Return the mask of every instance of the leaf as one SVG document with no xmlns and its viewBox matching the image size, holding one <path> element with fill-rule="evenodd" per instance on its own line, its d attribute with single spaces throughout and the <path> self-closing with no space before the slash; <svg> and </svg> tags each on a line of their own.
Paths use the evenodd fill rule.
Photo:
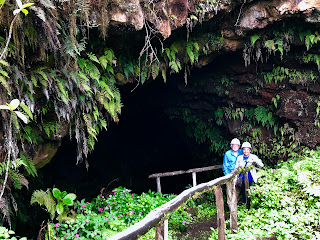
<svg viewBox="0 0 320 240">
<path fill-rule="evenodd" d="M 22 11 L 25 15 L 25 17 L 28 13 L 28 10 L 24 9 L 21 9 L 21 13 Z"/>
<path fill-rule="evenodd" d="M 251 41 L 251 45 L 254 46 L 256 41 L 260 38 L 260 36 L 256 34 L 255 34 L 250 37 Z"/>
<path fill-rule="evenodd" d="M 159 69 L 160 69 L 158 64 L 157 63 L 153 63 L 155 64 L 152 64 L 151 68 L 152 72 L 152 78 L 155 79 L 157 78 L 155 77 L 157 77 L 159 73 Z"/>
<path fill-rule="evenodd" d="M 17 116 L 26 124 L 28 124 L 28 119 L 24 114 L 19 111 L 14 111 Z"/>
<path fill-rule="evenodd" d="M 64 211 L 63 203 L 61 202 L 59 202 L 56 207 L 56 210 L 59 215 L 63 213 Z"/>
<path fill-rule="evenodd" d="M 61 196 L 61 191 L 57 188 L 53 188 L 52 192 L 54 197 L 57 199 L 61 200 L 62 199 Z"/>
<path fill-rule="evenodd" d="M 309 37 L 310 41 L 312 44 L 315 43 L 315 39 L 317 39 L 315 35 L 310 35 Z"/>
<path fill-rule="evenodd" d="M 92 91 L 90 87 L 91 86 L 86 85 L 88 84 L 83 83 L 81 84 L 82 86 L 85 90 L 86 91 L 92 93 Z"/>
<path fill-rule="evenodd" d="M 106 49 L 105 51 L 105 55 L 109 63 L 112 64 L 112 61 L 114 57 L 114 53 L 112 49 Z"/>
<path fill-rule="evenodd" d="M 113 98 L 114 98 L 114 94 L 113 93 L 108 85 L 106 85 L 104 89 L 106 89 L 107 93 Z"/>
<path fill-rule="evenodd" d="M 114 72 L 113 68 L 109 65 L 107 65 L 107 71 L 110 73 L 114 74 Z"/>
<path fill-rule="evenodd" d="M 90 82 L 90 81 L 86 75 L 82 72 L 78 72 L 78 76 L 85 80 L 85 81 Z"/>
<path fill-rule="evenodd" d="M 5 77 L 9 78 L 9 76 L 7 72 L 1 69 L 0 68 L 0 73 Z"/>
<path fill-rule="evenodd" d="M 96 54 L 91 53 L 87 53 L 87 54 L 90 59 L 91 60 L 100 64 L 99 60 L 98 59 L 95 55 Z"/>
<path fill-rule="evenodd" d="M 141 83 L 144 84 L 144 83 L 147 78 L 147 74 L 144 70 L 142 73 L 141 71 Z"/>
<path fill-rule="evenodd" d="M 20 105 L 21 108 L 27 113 L 29 117 L 33 120 L 33 116 L 28 106 L 21 102 Z"/>
<path fill-rule="evenodd" d="M 194 54 L 190 45 L 188 43 L 186 50 L 187 48 L 187 53 L 189 57 L 191 64 L 195 63 L 194 62 Z"/>
<path fill-rule="evenodd" d="M 194 42 L 193 44 L 197 52 L 198 50 L 199 52 L 200 47 L 199 49 L 199 46 L 197 42 Z"/>
<path fill-rule="evenodd" d="M 6 105 L 0 105 L 0 111 L 1 109 L 4 110 L 10 110 L 10 107 Z"/>
<path fill-rule="evenodd" d="M 16 0 L 16 2 L 19 8 L 21 9 L 22 8 L 22 4 L 21 0 Z"/>
<path fill-rule="evenodd" d="M 75 195 L 77 194 L 71 193 L 67 194 L 64 198 L 70 198 L 71 200 L 75 200 L 77 196 Z"/>
<path fill-rule="evenodd" d="M 162 69 L 162 76 L 165 83 L 166 83 L 166 79 L 167 81 L 166 77 L 166 73 L 165 69 Z"/>
<path fill-rule="evenodd" d="M 73 200 L 72 200 L 69 198 L 65 198 L 62 200 L 65 205 L 72 206 L 74 204 Z"/>
<path fill-rule="evenodd" d="M 45 72 L 44 72 L 41 70 L 45 68 L 41 68 L 37 69 L 36 71 L 33 71 L 41 75 L 45 81 L 46 79 L 47 83 L 49 81 L 47 76 Z"/>
<path fill-rule="evenodd" d="M 106 56 L 103 56 L 99 58 L 101 66 L 102 66 L 105 70 L 108 64 L 108 60 Z"/>
<path fill-rule="evenodd" d="M 195 20 L 197 21 L 198 19 L 195 15 L 191 15 L 190 18 L 190 19 Z"/>
<path fill-rule="evenodd" d="M 273 40 L 267 40 L 265 43 L 265 47 L 271 50 L 275 50 L 275 44 Z"/>
<path fill-rule="evenodd" d="M 8 95 L 12 95 L 11 94 L 10 88 L 8 83 L 4 77 L 0 75 L 0 83 L 7 91 Z"/>
<path fill-rule="evenodd" d="M 13 11 L 13 14 L 16 15 L 21 11 L 21 9 L 17 9 Z"/>
<path fill-rule="evenodd" d="M 3 60 L 0 60 L 0 64 L 4 66 L 8 66 L 7 67 L 11 65 L 7 62 Z"/>
<path fill-rule="evenodd" d="M 0 5 L 2 5 L 3 4 L 5 0 L 0 0 Z"/>
<path fill-rule="evenodd" d="M 66 193 L 68 192 L 64 191 L 62 192 L 61 193 L 61 197 L 62 199 L 68 194 Z"/>
<path fill-rule="evenodd" d="M 18 99 L 15 99 L 11 101 L 9 105 L 9 107 L 12 109 L 10 110 L 14 110 L 19 106 L 20 102 Z"/>
</svg>

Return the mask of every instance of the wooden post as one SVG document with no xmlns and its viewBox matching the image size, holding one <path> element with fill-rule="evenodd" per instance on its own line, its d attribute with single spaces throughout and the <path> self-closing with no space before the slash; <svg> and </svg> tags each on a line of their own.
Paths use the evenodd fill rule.
<svg viewBox="0 0 320 240">
<path fill-rule="evenodd" d="M 164 240 L 168 240 L 168 220 L 166 217 L 164 220 Z"/>
<path fill-rule="evenodd" d="M 193 188 L 194 187 L 197 185 L 196 180 L 196 172 L 192 172 Z"/>
<path fill-rule="evenodd" d="M 161 188 L 160 177 L 158 177 L 156 178 L 157 186 L 157 192 L 161 193 Z"/>
<path fill-rule="evenodd" d="M 166 218 L 162 220 L 161 220 L 156 227 L 156 231 L 155 240 L 168 240 L 168 219 Z"/>
<path fill-rule="evenodd" d="M 218 233 L 218 240 L 225 240 L 225 225 L 224 208 L 224 204 L 222 190 L 221 186 L 218 186 L 216 190 L 215 191 L 216 202 L 217 210 L 217 215 Z"/>
<path fill-rule="evenodd" d="M 249 172 L 245 173 L 245 186 L 246 202 L 246 207 L 249 211 L 250 207 L 250 198 L 248 198 L 248 192 L 250 185 L 249 187 L 248 173 Z"/>
<path fill-rule="evenodd" d="M 230 228 L 231 232 L 235 232 L 238 230 L 237 221 L 237 196 L 236 189 L 234 181 L 232 181 L 227 183 L 227 197 L 230 213 Z"/>
<path fill-rule="evenodd" d="M 156 227 L 156 229 L 155 240 L 164 240 L 163 235 L 164 237 L 164 222 L 165 221 L 161 220 Z"/>
</svg>

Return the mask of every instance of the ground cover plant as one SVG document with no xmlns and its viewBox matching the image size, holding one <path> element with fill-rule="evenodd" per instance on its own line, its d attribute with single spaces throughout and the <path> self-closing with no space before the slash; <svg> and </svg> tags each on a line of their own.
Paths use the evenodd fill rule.
<svg viewBox="0 0 320 240">
<path fill-rule="evenodd" d="M 52 220 L 48 222 L 45 233 L 42 234 L 44 238 L 49 239 L 106 239 L 125 229 L 143 219 L 152 210 L 176 197 L 174 194 L 161 194 L 150 191 L 139 195 L 124 187 L 118 187 L 112 191 L 109 195 L 99 195 L 90 202 L 83 199 L 80 201 L 75 200 L 75 204 L 64 204 L 64 211 L 51 211 L 56 217 Z M 169 222 L 169 239 L 177 239 L 179 234 L 186 231 L 189 225 L 200 220 L 204 220 L 216 214 L 216 211 L 213 193 L 206 193 L 189 200 L 186 204 L 175 211 L 168 216 Z M 56 195 L 57 189 L 53 189 L 53 195 L 49 190 L 46 192 L 38 192 L 33 196 L 32 203 L 37 203 L 46 206 L 45 201 L 49 201 L 47 196 Z M 140 239 L 154 239 L 155 233 L 155 227 L 145 235 Z M 68 196 L 67 192 L 61 192 L 62 196 Z M 41 195 L 47 200 L 41 201 Z M 63 203 L 63 201 L 58 202 Z"/>
<path fill-rule="evenodd" d="M 312 151 L 307 153 L 304 157 L 290 159 L 286 162 L 282 162 L 277 165 L 275 169 L 266 169 L 259 172 L 260 178 L 258 184 L 250 188 L 249 195 L 251 199 L 251 210 L 246 210 L 243 204 L 238 210 L 238 222 L 239 228 L 237 233 L 233 234 L 227 230 L 226 239 L 256 239 L 259 237 L 269 237 L 274 236 L 277 240 L 294 239 L 319 239 L 320 233 L 320 151 Z M 210 240 L 217 240 L 217 229 L 212 229 L 212 234 Z"/>
</svg>

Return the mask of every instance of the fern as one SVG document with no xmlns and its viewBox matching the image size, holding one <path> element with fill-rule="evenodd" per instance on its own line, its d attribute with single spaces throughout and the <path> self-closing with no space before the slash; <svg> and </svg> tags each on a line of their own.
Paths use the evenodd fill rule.
<svg viewBox="0 0 320 240">
<path fill-rule="evenodd" d="M 93 63 L 89 62 L 88 62 L 85 68 L 86 73 L 90 75 L 89 76 L 93 79 L 97 81 L 99 81 L 100 77 L 100 75 L 101 75 L 99 70 L 98 69 Z"/>
<path fill-rule="evenodd" d="M 193 64 L 195 60 L 195 59 L 192 46 L 192 42 L 188 42 L 186 47 L 187 53 L 189 57 L 191 64 Z"/>
<path fill-rule="evenodd" d="M 0 162 L 0 175 L 4 174 L 6 171 L 6 162 Z"/>
<path fill-rule="evenodd" d="M 33 72 L 37 73 L 43 77 L 43 79 L 47 81 L 48 82 L 49 81 L 47 76 L 45 72 L 43 70 L 47 68 L 44 67 L 42 67 L 38 69 Z"/>
<path fill-rule="evenodd" d="M 87 77 L 85 73 L 81 72 L 77 72 L 77 74 L 76 75 L 86 81 L 86 82 L 90 82 L 89 78 Z"/>
<path fill-rule="evenodd" d="M 94 138 L 96 141 L 97 139 L 97 132 L 92 126 L 90 119 L 91 119 L 90 115 L 83 113 L 83 118 L 85 122 L 87 129 L 88 134 Z"/>
<path fill-rule="evenodd" d="M 166 83 L 167 79 L 166 77 L 166 73 L 165 69 L 162 69 L 162 76 L 165 83 Z"/>
<path fill-rule="evenodd" d="M 100 62 L 96 56 L 94 55 L 96 54 L 91 53 L 87 53 L 88 56 L 90 60 L 96 62 L 100 64 Z"/>
<path fill-rule="evenodd" d="M 9 170 L 9 175 L 13 183 L 14 188 L 19 189 L 21 189 L 23 185 L 24 186 L 28 188 L 28 184 L 29 184 L 28 180 L 24 177 L 24 175 L 12 169 Z"/>
<path fill-rule="evenodd" d="M 55 78 L 55 80 L 58 86 L 58 88 L 60 91 L 60 96 L 62 100 L 65 104 L 68 104 L 70 100 L 68 92 L 65 88 L 64 84 L 63 83 L 63 79 L 57 78 Z"/>
<path fill-rule="evenodd" d="M 56 209 L 56 203 L 54 199 L 50 190 L 48 189 L 47 191 L 39 190 L 34 191 L 31 198 L 30 204 L 34 204 L 37 203 L 41 206 L 44 206 L 49 213 L 52 220 L 54 218 Z"/>
<path fill-rule="evenodd" d="M 250 37 L 251 41 L 251 46 L 254 46 L 256 41 L 260 38 L 260 36 L 256 34 L 255 34 Z"/>
<path fill-rule="evenodd" d="M 154 63 L 151 65 L 152 77 L 154 79 L 156 79 L 157 75 L 158 76 L 160 68 L 158 63 Z"/>
<path fill-rule="evenodd" d="M 4 77 L 0 75 L 0 83 L 6 90 L 8 95 L 11 96 L 11 91 L 8 83 Z"/>
<path fill-rule="evenodd" d="M 23 153 L 20 153 L 20 158 L 22 162 L 21 164 L 22 164 L 28 173 L 29 175 L 30 173 L 33 177 L 37 176 L 37 172 L 34 164 L 31 158 L 30 157 L 26 157 Z"/>
<path fill-rule="evenodd" d="M 268 110 L 262 106 L 258 106 L 255 110 L 254 113 L 255 117 L 257 121 L 257 122 L 262 124 L 262 126 L 266 126 L 267 124 L 267 128 L 274 126 L 275 122 L 274 116 L 273 116 L 272 112 L 268 112 Z"/>
</svg>

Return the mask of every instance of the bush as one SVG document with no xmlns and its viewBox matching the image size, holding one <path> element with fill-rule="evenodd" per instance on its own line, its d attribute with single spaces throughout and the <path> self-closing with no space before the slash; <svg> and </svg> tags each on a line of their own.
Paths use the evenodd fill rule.
<svg viewBox="0 0 320 240">
<path fill-rule="evenodd" d="M 15 232 L 11 230 L 8 230 L 7 228 L 0 226 L 0 239 L 13 240 L 27 240 L 27 238 L 25 237 L 19 238 L 12 236 L 10 236 L 15 234 Z"/>
<path fill-rule="evenodd" d="M 267 237 L 274 236 L 278 239 L 312 239 L 319 234 L 320 226 L 320 152 L 311 151 L 307 156 L 300 159 L 291 159 L 278 165 L 276 169 L 259 170 L 260 179 L 258 184 L 250 188 L 249 195 L 251 199 L 251 208 L 248 212 L 243 205 L 238 209 L 238 224 L 239 226 L 238 233 L 232 234 L 228 230 L 226 239 L 256 239 L 259 237 Z M 217 239 L 217 230 L 213 230 L 210 240 Z"/>
</svg>

